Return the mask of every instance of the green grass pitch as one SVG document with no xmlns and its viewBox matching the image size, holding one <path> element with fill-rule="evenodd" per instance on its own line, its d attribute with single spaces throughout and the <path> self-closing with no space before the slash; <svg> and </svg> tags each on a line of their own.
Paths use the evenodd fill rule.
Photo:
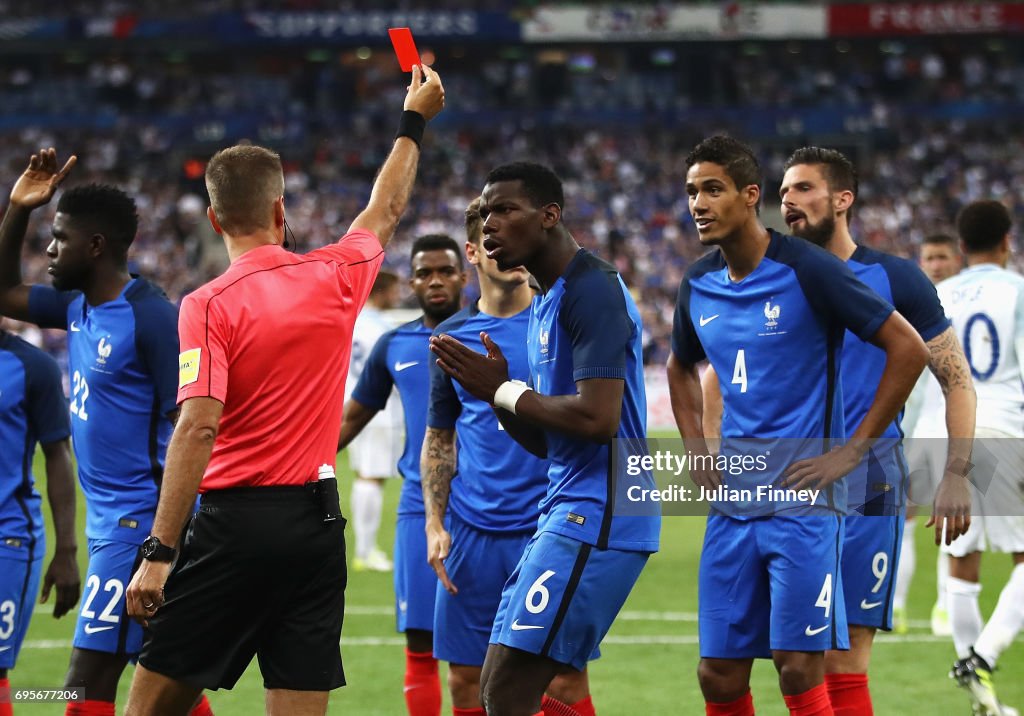
<svg viewBox="0 0 1024 716">
<path fill-rule="evenodd" d="M 591 665 L 591 684 L 598 713 L 607 716 L 703 714 L 703 705 L 695 675 L 698 658 L 696 613 L 697 605 L 696 575 L 704 520 L 698 517 L 669 517 L 664 520 L 661 552 L 653 557 L 602 647 L 603 657 Z M 876 643 L 871 670 L 871 685 L 878 716 L 914 713 L 970 714 L 967 696 L 945 676 L 955 655 L 950 640 L 932 637 L 926 621 L 934 598 L 934 548 L 930 543 L 930 531 L 917 529 L 918 569 L 910 598 L 911 633 L 905 637 L 883 636 Z M 402 693 L 403 639 L 394 631 L 391 574 L 350 573 L 345 624 L 342 640 L 348 686 L 331 694 L 329 713 L 398 716 L 405 713 Z M 10 673 L 12 688 L 60 688 L 67 665 L 75 615 L 54 621 L 46 605 L 37 607 L 17 668 Z M 247 716 L 264 711 L 262 683 L 255 662 L 233 690 L 208 694 L 217 716 Z M 1019 640 L 1004 655 L 995 679 L 1002 701 L 1020 707 L 1024 702 L 1024 645 Z M 752 688 L 758 714 L 786 715 L 771 663 L 761 660 L 755 665 Z M 983 566 L 982 613 L 989 615 L 1011 566 L 1007 555 L 986 555 Z M 389 552 L 399 483 L 393 480 L 387 485 L 382 540 Z M 17 704 L 15 714 L 63 714 L 63 704 Z M 343 503 L 347 503 L 350 483 L 345 456 L 339 460 Z M 117 703 L 123 710 L 131 675 L 131 666 L 122 679 Z M 84 502 L 78 497 L 78 529 L 84 530 Z M 79 552 L 84 577 L 87 551 L 82 537 Z M 41 483 L 45 474 L 38 458 L 35 473 Z M 446 696 L 442 713 L 452 713 Z"/>
</svg>

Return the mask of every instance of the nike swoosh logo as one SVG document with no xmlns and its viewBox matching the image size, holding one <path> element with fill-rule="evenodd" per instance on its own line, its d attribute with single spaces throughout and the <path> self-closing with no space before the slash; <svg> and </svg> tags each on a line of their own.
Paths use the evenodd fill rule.
<svg viewBox="0 0 1024 716">
<path fill-rule="evenodd" d="M 881 605 L 882 601 L 870 603 L 863 599 L 860 605 L 861 609 L 868 610 L 875 608 Z"/>
<path fill-rule="evenodd" d="M 720 314 L 716 314 L 705 319 L 703 315 L 700 316 L 699 321 L 700 326 L 703 327 L 712 321 L 719 317 Z"/>
<path fill-rule="evenodd" d="M 805 630 L 805 636 L 814 636 L 828 628 L 831 626 L 827 624 L 813 630 L 809 624 Z"/>
<path fill-rule="evenodd" d="M 538 625 L 521 625 L 518 623 L 518 619 L 515 619 L 511 625 L 511 629 L 514 631 L 526 630 L 537 629 L 544 629 L 544 626 Z"/>
<path fill-rule="evenodd" d="M 84 630 L 86 634 L 93 634 L 104 631 L 109 630 L 114 628 L 114 625 L 108 626 L 95 627 L 90 624 L 85 624 Z"/>
<path fill-rule="evenodd" d="M 72 321 L 70 325 L 70 331 L 73 332 L 80 332 L 80 328 L 75 321 Z"/>
<path fill-rule="evenodd" d="M 396 362 L 394 365 L 394 369 L 396 372 L 400 372 L 419 363 L 419 361 L 413 361 L 409 362 Z"/>
<path fill-rule="evenodd" d="M 12 649 L 12 646 L 3 646 L 5 647 L 0 647 L 0 653 Z"/>
</svg>

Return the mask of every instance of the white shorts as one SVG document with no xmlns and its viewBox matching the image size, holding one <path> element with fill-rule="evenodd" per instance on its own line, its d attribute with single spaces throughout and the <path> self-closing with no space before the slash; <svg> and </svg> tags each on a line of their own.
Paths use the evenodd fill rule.
<svg viewBox="0 0 1024 716">
<path fill-rule="evenodd" d="M 936 491 L 943 476 L 948 450 L 948 440 L 943 437 L 915 437 L 903 439 L 904 453 L 909 473 L 907 504 L 930 508 L 933 502 Z"/>
<path fill-rule="evenodd" d="M 358 436 L 352 440 L 348 447 L 350 467 L 357 476 L 369 478 L 386 478 L 398 476 L 397 463 L 402 451 L 404 439 L 402 431 L 393 429 L 387 415 L 379 414 L 372 419 Z"/>
<path fill-rule="evenodd" d="M 972 491 L 972 521 L 968 532 L 942 550 L 955 557 L 962 557 L 978 551 L 1024 553 L 1024 439 L 1011 437 L 1002 432 L 980 428 L 976 432 L 976 438 L 972 455 L 974 466 L 971 473 Z"/>
</svg>

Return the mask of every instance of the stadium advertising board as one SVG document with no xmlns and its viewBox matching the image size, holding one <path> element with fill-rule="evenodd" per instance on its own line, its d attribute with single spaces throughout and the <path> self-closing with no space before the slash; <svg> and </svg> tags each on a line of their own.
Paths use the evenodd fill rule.
<svg viewBox="0 0 1024 716">
<path fill-rule="evenodd" d="M 959 2 L 955 3 L 897 3 L 843 4 L 829 6 L 828 31 L 830 36 L 864 36 L 923 35 L 961 33 L 1024 32 L 1024 5 L 1016 3 Z"/>
<path fill-rule="evenodd" d="M 825 5 L 744 3 L 730 2 L 712 5 L 675 5 L 603 4 L 591 6 L 582 5 L 538 8 L 522 24 L 522 39 L 528 42 L 571 41 L 660 41 L 682 39 L 793 38 L 825 38 L 827 29 L 827 11 Z"/>
</svg>

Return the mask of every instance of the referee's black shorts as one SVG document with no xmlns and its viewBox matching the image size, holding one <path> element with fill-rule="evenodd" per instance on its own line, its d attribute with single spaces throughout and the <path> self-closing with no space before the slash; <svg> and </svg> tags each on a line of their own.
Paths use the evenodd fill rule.
<svg viewBox="0 0 1024 716">
<path fill-rule="evenodd" d="M 308 489 L 300 487 L 263 487 L 222 490 L 203 494 L 200 508 L 187 527 L 181 554 L 165 586 L 165 603 L 149 621 L 150 631 L 138 661 L 149 670 L 203 689 L 232 688 L 256 654 L 266 689 L 325 691 L 345 685 L 339 642 L 344 612 L 344 592 L 347 580 L 343 518 L 324 524 L 318 501 Z"/>
</svg>

